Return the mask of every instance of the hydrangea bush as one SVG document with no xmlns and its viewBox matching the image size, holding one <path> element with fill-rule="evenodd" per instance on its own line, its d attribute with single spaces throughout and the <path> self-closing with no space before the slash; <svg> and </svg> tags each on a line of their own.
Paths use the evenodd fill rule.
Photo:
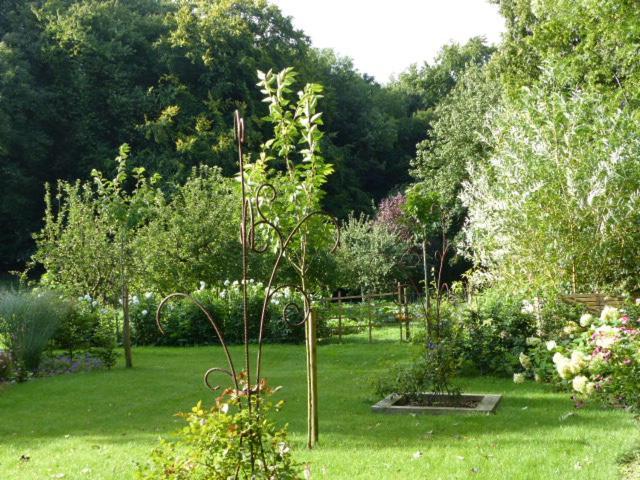
<svg viewBox="0 0 640 480">
<path fill-rule="evenodd" d="M 610 405 L 640 410 L 640 316 L 637 308 L 630 306 L 623 309 L 606 306 L 598 317 L 586 312 L 581 316 L 578 322 L 568 322 L 557 339 L 544 342 L 538 338 L 527 352 L 520 353 L 520 362 L 525 372 L 514 375 L 514 381 L 519 384 L 528 376 L 540 381 L 550 381 L 572 390 L 577 400 L 596 399 Z"/>
<path fill-rule="evenodd" d="M 163 296 L 150 292 L 131 297 L 130 304 L 134 343 L 140 345 L 189 345 L 215 343 L 217 340 L 206 318 L 198 307 L 191 302 L 178 300 L 170 302 L 163 312 L 162 323 L 164 335 L 158 329 L 155 316 L 157 307 Z M 240 281 L 226 280 L 223 284 L 216 286 L 209 286 L 203 281 L 191 295 L 204 305 L 218 323 L 227 343 L 241 343 L 243 339 L 242 289 Z M 288 287 L 273 294 L 268 310 L 264 333 L 266 341 L 281 342 L 296 342 L 304 339 L 304 328 L 294 326 L 302 321 L 302 309 L 298 310 L 294 307 L 287 308 L 285 322 L 283 309 L 288 305 L 293 303 L 302 308 L 302 298 Z M 259 322 L 265 294 L 265 286 L 262 282 L 247 280 L 251 340 L 256 340 L 259 329 Z"/>
</svg>

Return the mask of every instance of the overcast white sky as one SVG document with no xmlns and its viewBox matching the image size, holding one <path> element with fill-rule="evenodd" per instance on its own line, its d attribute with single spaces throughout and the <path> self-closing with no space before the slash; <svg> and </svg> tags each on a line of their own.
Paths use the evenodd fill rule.
<svg viewBox="0 0 640 480">
<path fill-rule="evenodd" d="M 321 48 L 332 48 L 340 54 L 352 58 L 356 67 L 362 72 L 372 75 L 381 83 L 385 83 L 392 74 L 398 74 L 413 63 L 422 64 L 425 60 L 430 62 L 443 44 L 453 41 L 463 43 L 471 37 L 482 35 L 490 42 L 497 43 L 505 27 L 496 5 L 489 4 L 487 0 L 272 0 L 287 15 L 293 17 L 295 26 L 305 31 L 311 38 L 314 46 Z"/>
</svg>

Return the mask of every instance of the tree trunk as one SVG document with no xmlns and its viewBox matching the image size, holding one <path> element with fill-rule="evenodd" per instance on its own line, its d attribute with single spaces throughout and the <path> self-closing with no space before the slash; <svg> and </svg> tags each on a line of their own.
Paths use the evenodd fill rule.
<svg viewBox="0 0 640 480">
<path fill-rule="evenodd" d="M 125 356 L 125 362 L 126 368 L 132 368 L 131 332 L 129 310 L 129 297 L 128 286 L 125 282 L 122 289 L 123 323 L 123 344 Z"/>
</svg>

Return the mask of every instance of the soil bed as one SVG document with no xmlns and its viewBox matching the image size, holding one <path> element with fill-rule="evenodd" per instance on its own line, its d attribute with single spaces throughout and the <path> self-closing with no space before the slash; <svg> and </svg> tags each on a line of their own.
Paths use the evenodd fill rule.
<svg viewBox="0 0 640 480">
<path fill-rule="evenodd" d="M 410 399 L 403 396 L 394 403 L 394 405 L 399 406 L 437 407 L 445 407 L 468 408 L 472 409 L 477 407 L 484 397 L 485 396 L 461 395 L 429 395 L 425 394 L 416 399 Z"/>
<path fill-rule="evenodd" d="M 485 414 L 494 413 L 501 399 L 501 395 L 483 394 L 437 395 L 430 393 L 426 393 L 414 401 L 411 401 L 403 395 L 397 394 L 391 394 L 376 404 L 372 406 L 372 411 L 380 413 L 405 414 L 429 414 L 433 415 L 446 414 L 466 414 L 483 413 Z"/>
</svg>

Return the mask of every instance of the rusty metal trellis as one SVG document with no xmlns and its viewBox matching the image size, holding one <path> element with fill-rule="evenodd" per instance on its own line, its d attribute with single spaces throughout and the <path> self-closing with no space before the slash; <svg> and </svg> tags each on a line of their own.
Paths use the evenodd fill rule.
<svg viewBox="0 0 640 480">
<path fill-rule="evenodd" d="M 268 183 L 260 185 L 255 191 L 255 196 L 251 197 L 248 192 L 243 147 L 245 140 L 245 129 L 244 120 L 237 110 L 234 115 L 234 129 L 237 146 L 241 191 L 242 210 L 240 228 L 240 240 L 242 251 L 242 271 L 244 370 L 240 372 L 235 366 L 222 332 L 211 313 L 194 297 L 185 293 L 173 293 L 164 298 L 159 305 L 156 314 L 157 327 L 162 331 L 161 316 L 163 309 L 172 299 L 181 298 L 191 301 L 203 312 L 219 340 L 224 352 L 228 368 L 213 367 L 207 370 L 204 375 L 204 384 L 212 391 L 218 390 L 221 386 L 212 384 L 210 377 L 214 374 L 222 374 L 231 378 L 233 386 L 240 397 L 246 399 L 244 405 L 240 404 L 240 408 L 248 408 L 250 412 L 254 403 L 259 410 L 262 380 L 263 341 L 269 306 L 275 294 L 283 289 L 288 288 L 300 294 L 304 304 L 303 319 L 294 325 L 289 322 L 288 312 L 295 310 L 299 313 L 301 309 L 295 302 L 289 302 L 282 307 L 282 315 L 285 322 L 292 326 L 302 326 L 309 321 L 311 314 L 311 297 L 309 292 L 297 284 L 277 284 L 277 277 L 286 252 L 304 225 L 312 218 L 320 216 L 325 217 L 334 225 L 336 233 L 335 242 L 331 250 L 334 253 L 340 241 L 339 226 L 335 218 L 321 211 L 314 211 L 307 214 L 297 222 L 290 232 L 286 233 L 267 217 L 261 207 L 261 201 L 273 202 L 278 196 L 276 188 Z M 255 374 L 253 379 L 250 360 L 251 349 L 250 342 L 248 302 L 248 269 L 250 251 L 258 254 L 267 252 L 269 245 L 259 246 L 255 240 L 258 228 L 268 228 L 276 236 L 277 248 L 274 263 L 266 286 L 265 295 L 260 315 Z M 247 387 L 242 388 L 241 378 Z"/>
</svg>

